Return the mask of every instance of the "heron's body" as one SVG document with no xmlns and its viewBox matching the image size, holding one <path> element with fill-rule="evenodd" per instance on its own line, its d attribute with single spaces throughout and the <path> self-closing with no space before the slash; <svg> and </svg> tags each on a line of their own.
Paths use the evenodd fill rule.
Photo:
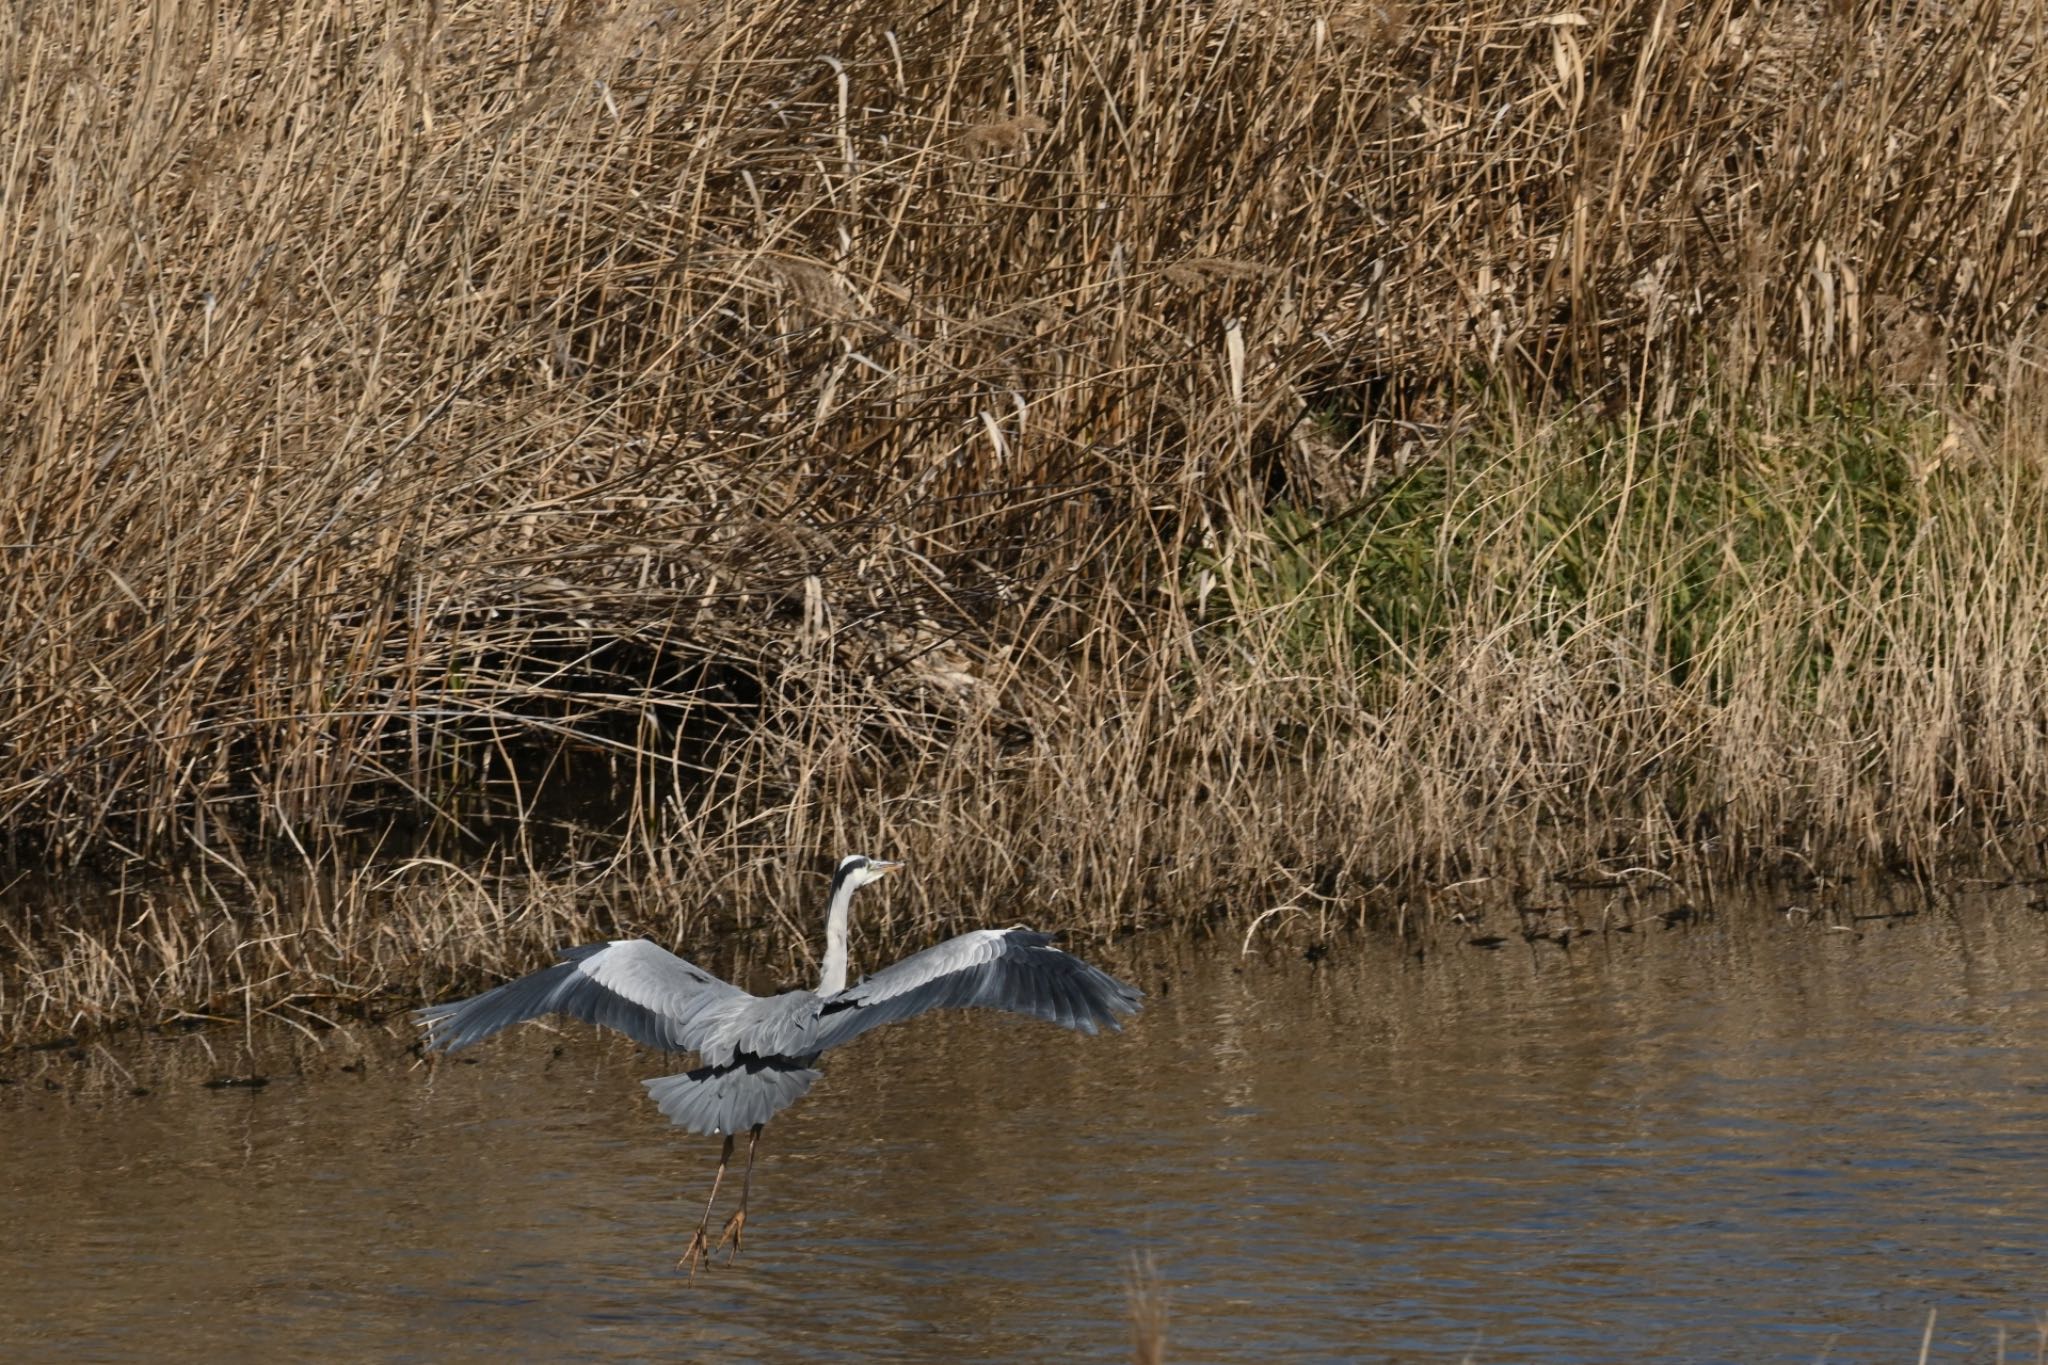
<svg viewBox="0 0 2048 1365">
<path fill-rule="evenodd" d="M 842 861 L 833 879 L 821 986 L 758 998 L 642 938 L 568 949 L 560 962 L 469 999 L 419 1010 L 431 1050 L 454 1051 L 518 1022 L 557 1012 L 615 1029 L 648 1047 L 697 1055 L 697 1067 L 644 1082 L 659 1108 L 676 1124 L 694 1133 L 725 1136 L 728 1158 L 735 1133 L 752 1131 L 805 1094 L 817 1079 L 820 1056 L 878 1026 L 938 1008 L 986 1006 L 1039 1017 L 1087 1033 L 1118 1028 L 1117 1015 L 1136 1012 L 1141 997 L 1135 989 L 1051 945 L 1051 936 L 1023 929 L 973 931 L 911 956 L 849 987 L 845 985 L 849 905 L 853 892 L 895 866 L 855 855 Z M 745 1211 L 745 1195 L 728 1233 L 736 1242 Z M 704 1242 L 702 1225 L 686 1258 L 694 1262 Z"/>
</svg>

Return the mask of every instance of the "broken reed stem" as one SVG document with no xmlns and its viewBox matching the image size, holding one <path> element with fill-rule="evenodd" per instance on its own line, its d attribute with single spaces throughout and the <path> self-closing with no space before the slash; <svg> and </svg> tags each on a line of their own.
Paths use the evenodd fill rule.
<svg viewBox="0 0 2048 1365">
<path fill-rule="evenodd" d="M 1149 1253 L 1133 1253 L 1126 1276 L 1126 1289 L 1132 1336 L 1132 1359 L 1135 1365 L 1163 1365 L 1167 1358 L 1166 1349 L 1168 1318 L 1168 1301 L 1155 1264 Z"/>
</svg>

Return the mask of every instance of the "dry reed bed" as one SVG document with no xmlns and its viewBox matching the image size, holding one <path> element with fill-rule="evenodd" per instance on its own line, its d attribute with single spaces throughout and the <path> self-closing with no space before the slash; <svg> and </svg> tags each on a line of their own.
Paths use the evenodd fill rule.
<svg viewBox="0 0 2048 1365">
<path fill-rule="evenodd" d="M 909 853 L 924 873 L 876 933 L 929 936 L 997 901 L 1095 931 L 1355 893 L 1394 875 L 1494 869 L 1526 882 L 1615 850 L 1664 859 L 1699 847 L 1925 856 L 2003 843 L 2039 801 L 2040 442 L 2042 16 L 2025 8 L 1624 4 L 1594 12 L 1494 5 L 837 4 L 357 7 L 299 0 L 244 11 L 166 2 L 27 7 L 0 35 L 12 127 L 0 174 L 0 810 L 20 853 L 44 861 L 182 860 L 235 887 L 264 849 L 295 849 L 331 878 L 341 824 L 397 802 L 453 822 L 565 765 L 626 783 L 635 815 L 625 859 L 658 908 L 625 917 L 676 930 L 704 904 L 796 936 L 816 856 L 855 846 Z M 1898 455 L 1931 463 L 1926 592 L 1793 571 L 1802 592 L 1857 602 L 1814 689 L 1777 687 L 1817 611 L 1757 569 L 1704 685 L 1674 686 L 1636 585 L 1648 543 L 1614 543 L 1565 617 L 1541 587 L 1547 545 L 1513 529 L 1585 399 L 1628 432 L 1750 426 L 1839 386 L 1882 385 L 1956 439 Z M 14 1021 L 47 1028 L 300 989 L 246 942 L 350 968 L 350 987 L 416 980 L 435 922 L 344 889 L 287 912 L 249 890 L 174 894 L 148 918 L 30 907 L 9 928 Z M 1303 647 L 1301 624 L 1357 582 L 1341 556 L 1275 592 L 1273 508 L 1349 510 L 1462 444 L 1501 465 L 1485 583 L 1400 676 L 1361 672 L 1353 640 Z M 604 929 L 623 912 L 578 894 L 516 945 Z M 502 933 L 485 887 L 446 924 Z M 1609 498 L 1674 486 L 1624 468 Z M 1758 466 L 1774 497 L 1804 476 Z"/>
</svg>

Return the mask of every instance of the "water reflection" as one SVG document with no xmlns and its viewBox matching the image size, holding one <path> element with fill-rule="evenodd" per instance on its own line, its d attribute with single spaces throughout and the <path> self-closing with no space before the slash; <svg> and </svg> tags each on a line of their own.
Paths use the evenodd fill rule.
<svg viewBox="0 0 2048 1365">
<path fill-rule="evenodd" d="M 717 1151 L 663 1127 L 636 1082 L 660 1064 L 582 1028 L 508 1035 L 429 1075 L 373 1030 L 312 1047 L 278 1035 L 257 1042 L 269 1087 L 209 1092 L 198 1081 L 241 1066 L 221 1036 L 162 1041 L 113 1054 L 52 1052 L 0 1058 L 1 1343 L 8 1359 L 253 1355 L 314 1358 L 1114 1359 L 1126 1349 L 1124 1277 L 1134 1250 L 1157 1260 L 1178 1359 L 1912 1360 L 1928 1307 L 1941 1309 L 1940 1337 L 1985 1357 L 2000 1325 L 2033 1350 L 2032 1311 L 2048 1305 L 2048 919 L 1989 895 L 1855 936 L 1785 923 L 1770 906 L 1731 905 L 1700 928 L 1483 953 L 1450 944 L 1421 964 L 1373 941 L 1342 944 L 1320 964 L 1173 952 L 1124 964 L 1153 998 L 1122 1038 L 1087 1040 L 1021 1021 L 962 1015 L 884 1031 L 830 1060 L 826 1082 L 767 1129 L 744 1258 L 689 1285 L 674 1271 Z"/>
</svg>

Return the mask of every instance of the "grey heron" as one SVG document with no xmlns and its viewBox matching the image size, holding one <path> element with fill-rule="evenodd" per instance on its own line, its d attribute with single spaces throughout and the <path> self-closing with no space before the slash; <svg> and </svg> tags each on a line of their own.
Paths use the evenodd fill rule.
<svg viewBox="0 0 2048 1365">
<path fill-rule="evenodd" d="M 841 859 L 831 881 L 821 979 L 817 987 L 757 998 L 645 939 L 626 939 L 567 949 L 557 963 L 473 997 L 417 1010 L 427 1051 L 453 1052 L 519 1022 L 557 1013 L 615 1029 L 643 1045 L 667 1052 L 694 1052 L 700 1064 L 686 1072 L 643 1081 L 663 1115 L 691 1133 L 725 1138 L 703 1217 L 679 1263 L 691 1272 L 730 1242 L 729 1262 L 740 1250 L 756 1148 L 765 1122 L 806 1093 L 818 1078 L 821 1054 L 877 1027 L 944 1007 L 989 1007 L 1036 1017 L 1088 1034 L 1120 1028 L 1117 1017 L 1138 1011 L 1140 991 L 1052 945 L 1052 936 L 1022 928 L 976 930 L 956 936 L 847 986 L 849 913 L 854 892 L 902 865 L 857 854 Z M 750 1134 L 741 1198 L 714 1248 L 706 1235 L 719 1188 L 741 1130 Z"/>
</svg>

